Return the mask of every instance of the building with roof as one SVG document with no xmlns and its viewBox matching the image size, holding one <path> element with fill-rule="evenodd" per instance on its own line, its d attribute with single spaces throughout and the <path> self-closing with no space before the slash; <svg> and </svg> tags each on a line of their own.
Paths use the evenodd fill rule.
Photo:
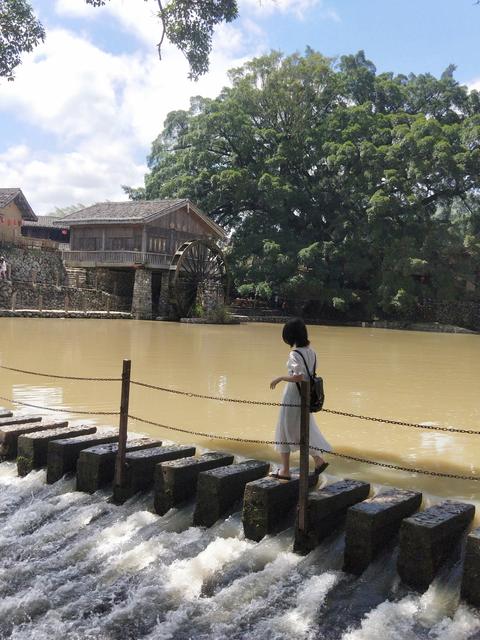
<svg viewBox="0 0 480 640">
<path fill-rule="evenodd" d="M 71 268 L 95 269 L 104 276 L 108 272 L 110 282 L 115 283 L 115 292 L 122 291 L 125 296 L 132 296 L 132 312 L 138 317 L 148 318 L 162 313 L 162 299 L 164 308 L 173 278 L 179 290 L 181 284 L 185 290 L 187 263 L 187 254 L 191 254 L 188 260 L 188 270 L 191 276 L 190 300 L 199 283 L 199 273 L 222 271 L 219 278 L 224 276 L 216 246 L 217 241 L 225 240 L 226 235 L 223 229 L 212 220 L 188 199 L 170 199 L 166 200 L 112 202 L 97 203 L 63 217 L 59 222 L 70 229 L 70 248 L 62 253 L 65 265 Z M 173 271 L 179 272 L 184 271 L 182 278 L 172 276 Z M 201 252 L 198 243 L 203 242 Z"/>
<path fill-rule="evenodd" d="M 68 244 L 70 235 L 69 228 L 60 222 L 58 217 L 52 216 L 39 216 L 37 221 L 24 221 L 21 230 L 22 236 L 39 240 L 47 240 L 59 244 Z"/>
<path fill-rule="evenodd" d="M 21 230 L 22 226 L 25 221 L 36 221 L 37 217 L 28 202 L 20 188 L 0 188 L 0 240 L 8 242 L 15 242 L 21 235 Z"/>
</svg>

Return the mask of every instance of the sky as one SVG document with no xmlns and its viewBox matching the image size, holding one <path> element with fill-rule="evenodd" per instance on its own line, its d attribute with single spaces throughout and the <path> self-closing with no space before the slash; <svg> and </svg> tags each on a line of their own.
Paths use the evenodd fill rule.
<svg viewBox="0 0 480 640">
<path fill-rule="evenodd" d="M 105 200 L 126 200 L 121 185 L 142 186 L 151 144 L 161 131 L 166 115 L 174 109 L 188 109 L 190 97 L 196 95 L 215 97 L 228 82 L 228 70 L 273 49 L 287 53 L 302 52 L 309 46 L 327 56 L 336 57 L 363 49 L 380 72 L 440 74 L 451 63 L 457 65 L 456 78 L 463 84 L 480 89 L 480 7 L 471 0 L 239 0 L 240 17 L 234 22 L 217 28 L 208 73 L 197 82 L 188 81 L 188 66 L 181 53 L 167 43 L 160 62 L 155 48 L 160 32 L 155 14 L 156 0 L 112 0 L 103 8 L 92 8 L 82 0 L 33 0 L 32 5 L 47 30 L 46 42 L 25 56 L 13 83 L 0 78 L 0 187 L 20 187 L 37 214 L 44 215 L 59 207 L 80 203 L 86 205 Z"/>
</svg>

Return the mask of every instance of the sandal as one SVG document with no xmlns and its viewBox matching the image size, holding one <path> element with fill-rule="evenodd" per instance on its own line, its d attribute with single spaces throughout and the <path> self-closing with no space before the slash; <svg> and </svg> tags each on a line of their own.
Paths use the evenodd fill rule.
<svg viewBox="0 0 480 640">
<path fill-rule="evenodd" d="M 281 475 L 280 473 L 276 472 L 274 473 L 270 473 L 268 477 L 276 479 L 289 481 L 291 480 L 291 476 L 289 476 Z"/>
<path fill-rule="evenodd" d="M 325 471 L 329 464 L 328 462 L 324 462 L 324 463 L 315 468 L 314 473 L 317 477 L 318 476 L 324 471 Z"/>
</svg>

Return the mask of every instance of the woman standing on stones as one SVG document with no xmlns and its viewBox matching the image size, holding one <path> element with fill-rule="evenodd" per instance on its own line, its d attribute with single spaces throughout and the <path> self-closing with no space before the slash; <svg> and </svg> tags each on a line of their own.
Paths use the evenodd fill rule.
<svg viewBox="0 0 480 640">
<path fill-rule="evenodd" d="M 283 327 L 282 336 L 284 342 L 292 347 L 287 364 L 288 375 L 278 377 L 271 381 L 270 388 L 274 389 L 278 383 L 283 381 L 287 383 L 282 398 L 282 404 L 300 405 L 300 396 L 297 383 L 310 379 L 307 370 L 313 375 L 316 362 L 316 354 L 310 346 L 307 330 L 304 322 L 300 317 L 287 322 Z M 281 406 L 275 434 L 275 441 L 300 443 L 300 406 Z M 317 476 L 328 467 L 328 463 L 319 454 L 318 448 L 329 452 L 333 449 L 320 432 L 312 415 L 310 412 L 309 433 L 309 442 L 311 447 L 310 452 L 315 462 L 315 472 Z M 281 456 L 282 466 L 276 473 L 271 473 L 272 477 L 288 480 L 290 479 L 290 452 L 300 449 L 298 445 L 282 445 L 274 446 Z"/>
</svg>

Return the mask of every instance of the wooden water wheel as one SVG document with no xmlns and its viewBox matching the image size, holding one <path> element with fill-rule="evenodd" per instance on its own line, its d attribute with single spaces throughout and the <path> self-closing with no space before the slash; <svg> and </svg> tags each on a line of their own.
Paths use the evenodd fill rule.
<svg viewBox="0 0 480 640">
<path fill-rule="evenodd" d="M 200 287 L 207 287 L 212 291 L 216 292 L 217 296 L 222 298 L 222 302 L 228 297 L 229 277 L 226 262 L 222 252 L 214 242 L 206 239 L 197 239 L 184 242 L 178 249 L 172 259 L 169 270 L 169 281 L 170 301 L 179 317 L 185 317 L 189 315 L 197 300 L 197 296 Z"/>
</svg>

